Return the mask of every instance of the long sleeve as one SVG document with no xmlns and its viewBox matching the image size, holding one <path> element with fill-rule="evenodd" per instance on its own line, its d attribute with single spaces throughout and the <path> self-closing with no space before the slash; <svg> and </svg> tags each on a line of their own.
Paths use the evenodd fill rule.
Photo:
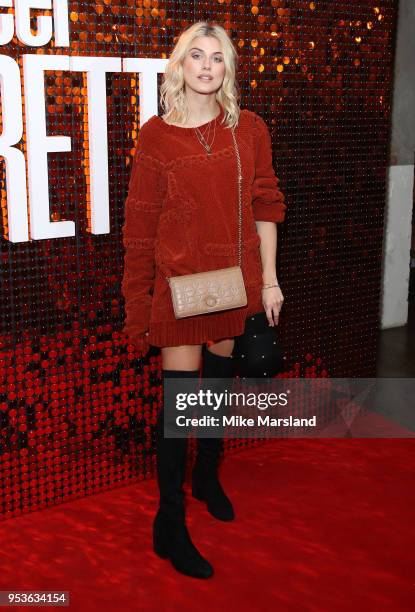
<svg viewBox="0 0 415 612">
<path fill-rule="evenodd" d="M 254 118 L 254 132 L 256 153 L 255 166 L 255 177 L 251 188 L 253 212 L 255 221 L 269 221 L 280 222 L 284 221 L 286 208 L 285 197 L 278 187 L 279 181 L 273 170 L 271 137 L 267 126 L 263 119 L 255 113 Z"/>
<path fill-rule="evenodd" d="M 153 132 L 145 123 L 141 128 L 133 161 L 128 190 L 128 194 L 125 204 L 125 220 L 122 228 L 123 244 L 125 248 L 124 265 L 124 273 L 121 286 L 125 301 L 125 307 L 126 317 L 123 330 L 126 339 L 140 351 L 147 352 L 150 346 L 147 340 L 151 308 L 155 269 L 155 239 L 158 223 L 163 201 L 165 185 L 165 176 L 163 170 L 163 163 L 148 154 L 155 148 L 152 142 Z"/>
</svg>

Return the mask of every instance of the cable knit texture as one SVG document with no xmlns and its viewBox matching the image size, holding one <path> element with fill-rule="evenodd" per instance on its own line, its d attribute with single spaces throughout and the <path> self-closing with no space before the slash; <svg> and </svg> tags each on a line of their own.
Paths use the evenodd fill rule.
<svg viewBox="0 0 415 612">
<path fill-rule="evenodd" d="M 125 208 L 125 220 L 122 230 L 125 253 L 122 286 L 126 315 L 123 331 L 125 339 L 145 355 L 150 346 L 173 346 L 202 343 L 243 334 L 246 316 L 263 310 L 261 291 L 262 270 L 259 246 L 260 239 L 256 231 L 255 221 L 283 222 L 287 205 L 273 168 L 271 140 L 268 128 L 263 119 L 253 111 L 242 109 L 236 132 L 242 166 L 242 269 L 248 300 L 245 307 L 179 319 L 175 319 L 170 290 L 166 277 L 224 268 L 238 264 L 238 200 L 237 165 L 231 132 L 222 121 L 225 112 L 222 107 L 217 118 L 199 127 L 209 143 L 215 131 L 212 153 L 209 157 L 198 140 L 194 129 L 169 125 L 155 114 L 141 127 L 133 160 Z"/>
</svg>

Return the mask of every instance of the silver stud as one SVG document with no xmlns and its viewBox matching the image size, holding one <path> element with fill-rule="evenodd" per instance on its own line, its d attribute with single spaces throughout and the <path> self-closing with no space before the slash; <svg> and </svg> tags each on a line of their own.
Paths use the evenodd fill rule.
<svg viewBox="0 0 415 612">
<path fill-rule="evenodd" d="M 266 356 L 262 355 L 262 359 L 263 358 Z"/>
</svg>

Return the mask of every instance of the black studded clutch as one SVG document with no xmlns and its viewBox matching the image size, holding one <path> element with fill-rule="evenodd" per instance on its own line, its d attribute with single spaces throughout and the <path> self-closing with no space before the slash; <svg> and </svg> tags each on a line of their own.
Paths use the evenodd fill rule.
<svg viewBox="0 0 415 612">
<path fill-rule="evenodd" d="M 284 366 L 284 353 L 277 336 L 277 326 L 269 326 L 265 311 L 248 316 L 245 323 L 245 329 L 243 334 L 235 337 L 235 343 L 233 353 L 234 365 L 234 369 L 241 378 L 272 378 L 283 370 Z"/>
</svg>

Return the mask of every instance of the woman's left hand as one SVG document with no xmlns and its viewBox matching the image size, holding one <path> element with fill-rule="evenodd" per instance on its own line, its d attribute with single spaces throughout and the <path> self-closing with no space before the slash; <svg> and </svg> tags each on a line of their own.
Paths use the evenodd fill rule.
<svg viewBox="0 0 415 612">
<path fill-rule="evenodd" d="M 284 300 L 284 297 L 279 287 L 272 287 L 268 288 L 262 289 L 262 299 L 267 318 L 270 326 L 278 325 L 279 313 L 281 308 Z"/>
</svg>

